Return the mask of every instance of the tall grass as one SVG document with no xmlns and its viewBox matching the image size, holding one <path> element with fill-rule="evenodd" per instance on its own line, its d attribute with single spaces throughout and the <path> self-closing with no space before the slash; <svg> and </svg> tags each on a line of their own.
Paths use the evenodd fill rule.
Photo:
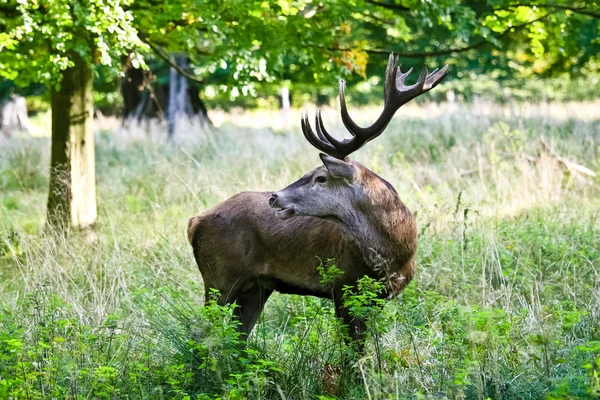
<svg viewBox="0 0 600 400">
<path fill-rule="evenodd" d="M 184 122 L 170 144 L 160 126 L 105 129 L 96 135 L 99 221 L 91 231 L 56 234 L 44 229 L 49 146 L 48 138 L 3 140 L 0 149 L 0 398 L 315 398 L 319 396 L 361 398 L 592 398 L 599 397 L 600 311 L 600 179 L 570 171 L 539 143 L 542 136 L 555 153 L 600 173 L 600 117 L 597 103 L 502 106 L 492 104 L 408 106 L 392 123 L 386 132 L 354 157 L 392 183 L 417 218 L 420 234 L 416 279 L 399 299 L 388 302 L 378 317 L 365 356 L 345 365 L 346 348 L 329 301 L 276 294 L 270 299 L 248 347 L 240 346 L 228 308 L 203 307 L 203 286 L 184 233 L 188 218 L 242 190 L 279 190 L 318 164 L 317 151 L 304 142 L 294 115 L 287 121 L 277 114 L 213 114 L 222 126 L 212 132 Z M 323 115 L 334 132 L 343 132 L 332 109 Z M 356 117 L 360 122 L 372 120 L 379 110 L 365 109 Z"/>
</svg>

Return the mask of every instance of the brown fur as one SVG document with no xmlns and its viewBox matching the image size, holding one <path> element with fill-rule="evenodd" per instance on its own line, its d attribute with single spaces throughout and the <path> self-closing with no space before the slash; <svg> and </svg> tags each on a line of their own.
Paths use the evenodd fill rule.
<svg viewBox="0 0 600 400">
<path fill-rule="evenodd" d="M 365 214 L 368 228 L 373 231 L 370 235 L 353 235 L 349 232 L 347 236 L 353 240 L 371 267 L 380 274 L 380 278 L 386 285 L 389 297 L 396 297 L 410 282 L 414 274 L 414 257 L 417 247 L 417 239 L 416 224 L 408 208 L 403 204 L 398 195 L 391 185 L 374 173 L 358 163 L 350 161 L 357 167 L 360 174 L 359 180 L 362 184 L 364 192 L 371 201 L 356 209 Z M 365 240 L 365 236 L 371 240 Z"/>
<path fill-rule="evenodd" d="M 357 280 L 366 275 L 385 281 L 389 298 L 399 294 L 412 279 L 417 238 L 415 222 L 391 185 L 358 163 L 346 160 L 357 168 L 356 181 L 368 200 L 357 203 L 348 218 L 335 221 L 308 216 L 299 216 L 284 220 L 277 218 L 274 209 L 269 206 L 270 192 L 246 192 L 236 195 L 189 221 L 188 236 L 208 294 L 211 287 L 220 290 L 220 303 L 237 302 L 239 306 L 236 311 L 246 334 L 251 331 L 269 295 L 275 290 L 279 292 L 333 298 L 336 304 L 336 314 L 350 324 L 352 337 L 360 338 L 365 324 L 349 316 L 341 301 L 342 287 L 355 285 Z M 334 258 L 337 266 L 344 272 L 332 288 L 323 287 L 317 267 L 328 258 Z"/>
</svg>

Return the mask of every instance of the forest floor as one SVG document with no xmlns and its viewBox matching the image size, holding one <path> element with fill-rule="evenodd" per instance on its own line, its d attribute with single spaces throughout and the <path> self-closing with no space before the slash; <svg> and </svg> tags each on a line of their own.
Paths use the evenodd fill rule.
<svg viewBox="0 0 600 400">
<path fill-rule="evenodd" d="M 330 301 L 308 297 L 272 295 L 247 347 L 240 345 L 228 307 L 204 306 L 203 284 L 186 237 L 187 219 L 243 190 L 279 190 L 319 164 L 318 153 L 302 138 L 296 111 L 285 122 L 278 113 L 213 113 L 221 128 L 210 132 L 193 125 L 181 126 L 173 142 L 167 143 L 163 127 L 101 128 L 96 135 L 98 221 L 94 229 L 59 235 L 44 230 L 50 143 L 47 137 L 4 139 L 0 143 L 0 398 L 260 399 L 357 399 L 444 398 L 492 399 L 599 398 L 600 389 L 600 178 L 591 176 L 600 172 L 600 103 L 500 105 L 429 105 L 402 109 L 384 134 L 357 153 L 355 158 L 393 184 L 418 221 L 420 237 L 415 279 L 400 297 L 387 303 L 371 322 L 366 355 L 358 358 L 345 345 Z M 323 114 L 333 132 L 343 132 L 333 109 Z M 366 109 L 357 118 L 361 123 L 373 120 L 379 110 Z"/>
</svg>

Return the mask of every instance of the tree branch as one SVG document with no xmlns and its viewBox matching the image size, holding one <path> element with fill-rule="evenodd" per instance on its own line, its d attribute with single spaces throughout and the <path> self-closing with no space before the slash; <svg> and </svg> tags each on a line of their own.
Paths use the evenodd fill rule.
<svg viewBox="0 0 600 400">
<path fill-rule="evenodd" d="M 574 13 L 589 16 L 596 19 L 600 19 L 600 14 L 594 13 L 587 10 L 587 6 L 579 7 L 568 6 L 564 5 L 550 4 L 543 3 L 539 4 L 533 3 L 528 3 L 526 4 L 515 4 L 509 5 L 505 7 L 493 9 L 495 10 L 493 11 L 512 10 L 517 7 L 525 7 L 534 8 L 532 7 L 541 8 L 550 8 L 560 10 L 570 11 Z"/>
<path fill-rule="evenodd" d="M 385 19 L 371 14 L 367 14 L 363 12 L 358 12 L 360 15 L 367 19 L 369 19 L 376 22 L 388 25 L 394 25 L 395 23 L 395 21 Z"/>
<path fill-rule="evenodd" d="M 205 79 L 201 79 L 195 76 L 190 74 L 175 63 L 171 59 L 165 52 L 156 45 L 151 42 L 148 38 L 144 38 L 146 39 L 142 39 L 154 52 L 157 55 L 173 68 L 181 75 L 190 80 L 197 83 L 202 84 L 206 83 Z"/>
<path fill-rule="evenodd" d="M 387 56 L 392 52 L 397 55 L 404 58 L 422 58 L 446 55 L 468 51 L 490 44 L 489 40 L 485 39 L 471 45 L 461 47 L 428 52 L 414 53 L 416 52 L 401 52 L 383 49 L 365 49 L 366 52 L 372 54 L 382 54 Z M 535 19 L 507 29 L 502 32 L 493 35 L 494 38 L 499 39 L 507 35 L 513 31 L 520 30 L 529 25 L 544 19 L 559 11 L 552 11 Z M 336 50 L 350 50 L 341 48 Z"/>
<path fill-rule="evenodd" d="M 365 0 L 366 2 L 367 3 L 378 6 L 384 8 L 395 10 L 406 11 L 410 11 L 410 8 L 407 7 L 402 5 L 394 4 L 383 3 L 375 0 Z"/>
</svg>

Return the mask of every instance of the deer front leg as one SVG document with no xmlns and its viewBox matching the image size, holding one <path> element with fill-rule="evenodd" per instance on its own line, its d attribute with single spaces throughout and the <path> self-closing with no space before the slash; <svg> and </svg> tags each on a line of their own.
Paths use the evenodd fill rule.
<svg viewBox="0 0 600 400">
<path fill-rule="evenodd" d="M 334 302 L 336 314 L 336 317 L 342 320 L 344 324 L 348 329 L 350 342 L 347 344 L 355 350 L 357 354 L 361 355 L 364 353 L 364 349 L 366 337 L 366 326 L 365 321 L 361 318 L 353 316 L 348 309 L 343 303 L 342 294 L 338 292 L 334 294 Z"/>
<path fill-rule="evenodd" d="M 257 282 L 255 285 L 248 289 L 239 293 L 236 300 L 237 306 L 234 310 L 234 313 L 241 323 L 239 330 L 242 334 L 242 337 L 245 341 L 250 334 L 259 318 L 266 302 L 273 291 L 272 289 L 263 287 Z"/>
</svg>

